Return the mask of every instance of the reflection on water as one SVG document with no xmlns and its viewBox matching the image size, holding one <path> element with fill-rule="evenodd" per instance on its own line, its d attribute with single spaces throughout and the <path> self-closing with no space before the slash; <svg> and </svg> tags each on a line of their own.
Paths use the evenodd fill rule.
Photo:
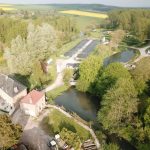
<svg viewBox="0 0 150 150">
<path fill-rule="evenodd" d="M 70 88 L 69 90 L 65 92 L 60 96 L 58 96 L 55 100 L 55 104 L 60 105 L 58 106 L 62 106 L 68 110 L 74 112 L 79 116 L 85 120 L 88 121 L 97 119 L 96 118 L 99 107 L 99 100 L 97 98 L 93 97 L 88 94 L 80 92 L 73 88 Z"/>
<path fill-rule="evenodd" d="M 117 62 L 121 62 L 125 63 L 129 61 L 136 55 L 136 51 L 131 49 L 128 50 L 124 51 L 123 51 L 115 54 L 111 56 L 106 58 L 104 61 L 104 66 L 106 66 L 110 64 L 110 63 Z"/>
</svg>

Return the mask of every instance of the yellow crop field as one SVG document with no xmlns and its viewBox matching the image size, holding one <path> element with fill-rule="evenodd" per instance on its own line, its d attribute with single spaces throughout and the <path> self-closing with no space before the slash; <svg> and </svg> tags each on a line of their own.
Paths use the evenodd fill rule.
<svg viewBox="0 0 150 150">
<path fill-rule="evenodd" d="M 89 12 L 84 11 L 72 10 L 67 10 L 65 11 L 60 11 L 60 13 L 74 15 L 84 16 L 91 17 L 100 18 L 104 18 L 104 19 L 108 17 L 106 14 L 99 13 Z"/>
<path fill-rule="evenodd" d="M 7 4 L 0 4 L 0 7 L 9 7 L 13 5 Z"/>
<path fill-rule="evenodd" d="M 7 11 L 16 10 L 16 9 L 12 7 L 14 5 L 4 4 L 0 4 L 0 9 Z"/>
</svg>

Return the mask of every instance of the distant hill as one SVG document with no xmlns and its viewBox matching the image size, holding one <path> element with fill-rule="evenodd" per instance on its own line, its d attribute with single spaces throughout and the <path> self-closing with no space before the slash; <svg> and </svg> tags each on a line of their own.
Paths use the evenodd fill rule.
<svg viewBox="0 0 150 150">
<path fill-rule="evenodd" d="M 109 6 L 98 4 L 51 4 L 51 6 L 57 9 L 63 9 L 61 10 L 65 9 L 65 10 L 67 9 L 70 10 L 68 9 L 79 10 L 94 11 L 109 11 L 120 7 Z"/>
<path fill-rule="evenodd" d="M 61 10 L 71 10 L 69 9 L 78 10 L 93 11 L 97 12 L 98 11 L 108 11 L 119 8 L 120 7 L 109 6 L 98 4 L 35 4 L 35 5 L 33 4 L 31 5 L 14 5 L 15 8 L 20 9 L 30 9 L 30 10 L 32 9 L 37 10 L 35 9 L 44 10 L 52 9 Z"/>
</svg>

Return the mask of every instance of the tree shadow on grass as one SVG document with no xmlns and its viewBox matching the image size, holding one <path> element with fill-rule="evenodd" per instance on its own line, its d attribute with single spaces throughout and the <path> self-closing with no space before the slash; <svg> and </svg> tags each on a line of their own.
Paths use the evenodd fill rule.
<svg viewBox="0 0 150 150">
<path fill-rule="evenodd" d="M 59 126 L 60 131 L 64 128 L 65 128 L 75 133 L 77 132 L 74 126 L 70 124 L 63 121 L 62 121 Z"/>
<path fill-rule="evenodd" d="M 53 125 L 52 126 L 49 122 L 49 118 L 48 117 L 44 117 L 46 118 L 43 118 L 39 125 L 40 125 L 41 128 L 47 133 L 51 135 L 54 135 L 54 131 L 55 133 Z"/>
</svg>

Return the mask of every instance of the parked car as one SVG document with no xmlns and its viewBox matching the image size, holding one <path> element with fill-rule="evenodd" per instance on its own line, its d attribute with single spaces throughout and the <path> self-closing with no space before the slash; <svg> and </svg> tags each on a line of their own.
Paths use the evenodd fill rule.
<svg viewBox="0 0 150 150">
<path fill-rule="evenodd" d="M 50 140 L 52 141 L 48 141 L 47 145 L 49 145 L 47 146 L 51 148 L 51 150 L 57 150 L 57 145 L 55 140 Z"/>
</svg>

